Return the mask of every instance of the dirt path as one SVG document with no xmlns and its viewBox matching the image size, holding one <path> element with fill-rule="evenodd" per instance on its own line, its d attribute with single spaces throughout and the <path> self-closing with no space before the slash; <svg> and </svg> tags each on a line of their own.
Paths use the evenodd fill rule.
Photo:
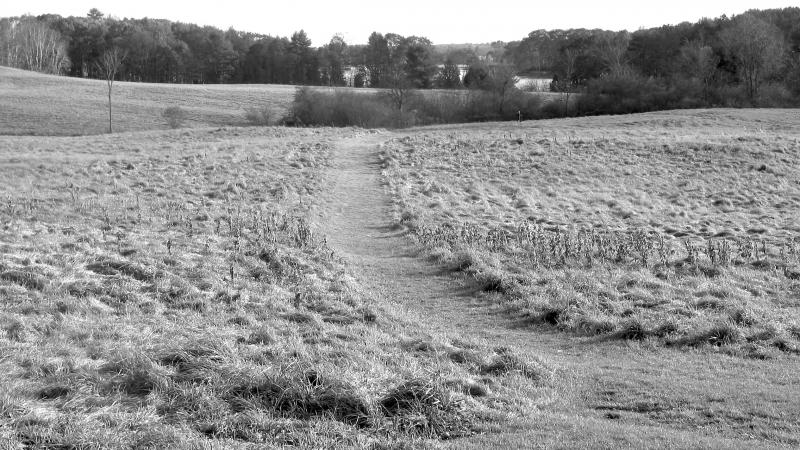
<svg viewBox="0 0 800 450">
<path fill-rule="evenodd" d="M 322 226 L 331 246 L 347 259 L 354 271 L 371 291 L 408 308 L 409 313 L 417 315 L 426 322 L 426 329 L 446 335 L 454 333 L 485 338 L 499 345 L 509 346 L 512 340 L 522 342 L 530 340 L 530 333 L 509 329 L 507 320 L 491 311 L 457 280 L 437 267 L 416 256 L 410 239 L 394 226 L 391 199 L 381 182 L 381 171 L 378 155 L 380 143 L 389 138 L 385 133 L 362 138 L 343 141 L 337 149 L 336 159 L 330 176 L 333 184 L 327 206 L 323 211 Z"/>
<path fill-rule="evenodd" d="M 647 412 L 627 413 L 624 408 L 644 401 L 680 405 L 675 407 L 702 412 L 707 395 L 724 400 L 730 408 L 747 411 L 745 417 L 761 408 L 759 399 L 768 398 L 775 403 L 769 407 L 771 413 L 787 407 L 791 400 L 781 399 L 775 388 L 785 386 L 793 370 L 778 363 L 769 369 L 747 360 L 718 355 L 667 350 L 657 351 L 621 341 L 603 341 L 540 329 L 516 326 L 512 318 L 485 302 L 461 281 L 416 255 L 411 240 L 394 226 L 391 198 L 382 183 L 379 151 L 381 143 L 392 137 L 385 132 L 339 142 L 328 178 L 332 186 L 321 210 L 319 225 L 334 249 L 347 260 L 361 283 L 380 300 L 398 305 L 433 335 L 444 337 L 464 337 L 480 341 L 490 347 L 506 347 L 523 357 L 541 357 L 571 376 L 578 397 L 585 397 L 565 409 L 545 412 L 532 412 L 532 416 L 521 421 L 504 425 L 505 431 L 453 443 L 454 447 L 536 447 L 611 448 L 708 447 L 747 448 L 753 444 L 747 419 L 743 422 L 730 421 L 721 409 L 715 423 L 705 422 L 714 429 L 697 428 L 703 417 L 683 420 L 678 415 L 665 421 Z M 592 406 L 596 399 L 589 398 L 597 389 L 620 394 L 617 402 L 624 410 L 609 421 L 604 410 Z M 753 371 L 761 372 L 761 383 L 750 383 Z M 769 426 L 770 421 L 754 422 L 762 426 Z M 761 446 L 769 447 L 769 442 L 755 441 Z"/>
<path fill-rule="evenodd" d="M 510 347 L 518 353 L 540 356 L 547 354 L 547 359 L 557 363 L 567 363 L 588 353 L 596 353 L 596 349 L 588 343 L 566 337 L 563 333 L 547 332 L 532 333 L 528 328 L 519 326 L 495 305 L 491 305 L 477 296 L 474 289 L 441 268 L 418 256 L 411 239 L 393 221 L 392 200 L 381 180 L 381 168 L 379 160 L 380 145 L 392 137 L 387 133 L 341 141 L 329 177 L 332 186 L 320 224 L 332 248 L 346 258 L 363 285 L 379 297 L 406 308 L 409 313 L 424 323 L 424 328 L 443 337 L 453 336 L 484 340 L 489 347 Z"/>
</svg>

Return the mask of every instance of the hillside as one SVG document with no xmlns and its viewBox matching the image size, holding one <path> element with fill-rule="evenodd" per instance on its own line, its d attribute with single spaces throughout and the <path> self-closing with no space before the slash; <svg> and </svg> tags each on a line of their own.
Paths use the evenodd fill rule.
<svg viewBox="0 0 800 450">
<path fill-rule="evenodd" d="M 277 118 L 285 113 L 292 101 L 295 87 L 282 85 L 185 85 L 115 82 L 113 89 L 113 114 L 115 131 L 134 131 L 167 129 L 168 125 L 162 117 L 164 109 L 171 106 L 179 106 L 187 112 L 186 127 L 233 126 L 244 126 L 248 124 L 245 115 L 246 109 L 268 107 Z M 107 129 L 107 85 L 105 81 L 63 77 L 42 74 L 0 66 L 0 134 L 13 135 L 84 135 L 104 133 Z"/>
</svg>

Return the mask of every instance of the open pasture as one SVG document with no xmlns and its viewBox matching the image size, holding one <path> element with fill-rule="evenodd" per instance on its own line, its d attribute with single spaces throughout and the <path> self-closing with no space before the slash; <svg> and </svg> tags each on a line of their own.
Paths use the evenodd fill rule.
<svg viewBox="0 0 800 450">
<path fill-rule="evenodd" d="M 289 110 L 296 87 L 281 85 L 181 85 L 114 82 L 112 102 L 114 130 L 118 132 L 168 129 L 168 123 L 161 115 L 166 108 L 176 106 L 186 111 L 185 126 L 192 128 L 214 126 L 248 126 L 245 115 L 248 108 L 266 108 L 272 112 L 276 122 Z M 71 78 L 40 74 L 0 66 L 0 134 L 23 135 L 61 135 L 72 136 L 105 133 L 108 127 L 107 86 L 106 81 Z"/>
<path fill-rule="evenodd" d="M 119 85 L 144 101 L 122 100 L 120 124 L 142 130 L 84 137 L 0 136 L 0 374 L 0 447 L 89 448 L 437 447 L 472 448 L 498 447 L 643 448 L 679 447 L 764 448 L 800 445 L 798 370 L 798 144 L 800 136 L 796 111 L 689 111 L 556 121 L 428 127 L 390 133 L 352 129 L 222 128 L 245 118 L 234 87 Z M 1 70 L 16 113 L 2 112 L 4 134 L 99 134 L 105 130 L 104 84 Z M 162 100 L 183 97 L 191 129 L 163 131 Z M 415 257 L 421 247 L 436 265 Z"/>
<path fill-rule="evenodd" d="M 185 116 L 177 126 L 183 128 L 197 128 L 217 126 L 241 126 L 277 124 L 291 111 L 297 86 L 277 85 L 210 84 L 206 85 L 141 83 L 116 81 L 113 86 L 112 109 L 114 132 L 122 132 L 170 129 L 169 120 L 162 116 L 167 108 L 180 107 Z M 105 81 L 54 76 L 0 66 L 0 135 L 75 136 L 107 133 L 108 125 L 107 85 Z M 384 89 L 312 86 L 309 92 L 332 95 L 340 94 L 357 99 L 378 99 L 384 110 L 392 112 Z M 464 100 L 475 93 L 469 90 L 428 89 L 413 92 L 441 108 L 447 108 L 460 104 L 453 99 Z M 538 97 L 542 104 L 560 100 L 560 94 L 545 92 L 525 95 Z M 382 127 L 366 121 L 359 126 Z M 254 114 L 258 117 L 254 123 L 249 116 Z"/>
<path fill-rule="evenodd" d="M 508 352 L 497 354 L 484 346 L 432 337 L 389 304 L 374 302 L 369 290 L 360 285 L 311 221 L 322 194 L 335 142 L 366 133 L 350 129 L 221 128 L 186 131 L 130 133 L 91 137 L 0 137 L 0 373 L 0 446 L 92 448 L 196 448 L 209 445 L 237 448 L 282 445 L 352 447 L 399 442 L 421 442 L 476 433 L 481 418 L 503 417 L 507 408 L 486 400 L 490 383 L 494 399 L 505 399 L 522 386 L 532 395 L 509 403 L 528 407 L 551 390 L 552 368 L 535 360 L 527 364 Z"/>
<path fill-rule="evenodd" d="M 435 258 L 475 278 L 487 294 L 528 320 L 531 326 L 551 326 L 577 333 L 651 342 L 655 345 L 704 348 L 757 358 L 800 353 L 800 116 L 796 110 L 708 111 L 701 110 L 486 126 L 427 128 L 395 138 L 383 148 L 384 173 L 395 195 L 398 217 Z"/>
</svg>

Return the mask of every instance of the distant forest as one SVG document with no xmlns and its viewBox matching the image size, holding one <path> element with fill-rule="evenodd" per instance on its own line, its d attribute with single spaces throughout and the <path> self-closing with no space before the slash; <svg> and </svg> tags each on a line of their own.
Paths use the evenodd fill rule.
<svg viewBox="0 0 800 450">
<path fill-rule="evenodd" d="M 629 32 L 580 29 L 534 31 L 519 41 L 479 45 L 435 45 L 425 37 L 372 33 L 366 45 L 351 45 L 338 35 L 322 46 L 315 47 L 302 29 L 286 38 L 155 19 L 116 19 L 93 8 L 85 17 L 62 17 L 57 15 L 27 16 L 0 19 L 0 65 L 78 77 L 101 78 L 98 63 L 103 53 L 115 47 L 126 55 L 116 78 L 129 81 L 183 83 L 266 83 L 303 85 L 396 87 L 399 82 L 410 88 L 462 88 L 498 84 L 486 82 L 493 77 L 539 76 L 553 79 L 548 90 L 566 94 L 579 93 L 594 100 L 573 113 L 633 112 L 664 108 L 714 106 L 795 106 L 800 98 L 800 8 L 753 10 L 734 17 L 722 17 Z"/>
</svg>

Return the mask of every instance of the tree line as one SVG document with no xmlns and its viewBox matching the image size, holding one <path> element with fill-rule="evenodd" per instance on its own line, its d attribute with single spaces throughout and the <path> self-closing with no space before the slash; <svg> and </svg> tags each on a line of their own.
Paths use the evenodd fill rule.
<svg viewBox="0 0 800 450">
<path fill-rule="evenodd" d="M 607 112 L 634 112 L 651 109 L 708 106 L 745 106 L 752 105 L 775 106 L 795 104 L 800 96 L 800 7 L 752 11 L 733 17 L 722 17 L 640 30 L 631 33 L 581 29 L 561 30 L 536 30 L 520 41 L 507 43 L 504 56 L 518 73 L 546 72 L 554 76 L 552 90 L 566 93 L 581 92 L 595 103 L 604 100 L 605 105 L 595 105 Z M 613 103 L 618 104 L 617 111 L 609 111 Z"/>
<path fill-rule="evenodd" d="M 120 19 L 107 17 L 95 8 L 83 17 L 48 15 L 0 19 L 0 64 L 79 77 L 104 78 L 101 62 L 105 51 L 118 48 L 125 56 L 115 76 L 118 80 L 181 83 L 264 83 L 339 86 L 343 85 L 385 87 L 396 91 L 400 110 L 406 89 L 470 87 L 505 92 L 518 74 L 554 78 L 549 90 L 564 93 L 563 114 L 627 112 L 680 107 L 716 106 L 783 105 L 800 98 L 800 8 L 755 10 L 733 17 L 722 17 L 629 32 L 579 29 L 534 31 L 518 42 L 438 47 L 425 37 L 373 32 L 365 45 L 349 45 L 340 35 L 316 48 L 302 29 L 286 38 L 155 19 Z M 571 111 L 569 97 L 577 92 L 583 104 Z"/>
<path fill-rule="evenodd" d="M 43 72 L 90 78 L 104 78 L 98 65 L 107 50 L 118 49 L 126 55 L 117 75 L 118 79 L 128 81 L 184 83 L 261 83 L 340 86 L 347 84 L 344 71 L 346 67 L 355 66 L 361 69 L 352 75 L 349 84 L 382 87 L 397 83 L 399 74 L 414 87 L 425 88 L 435 85 L 436 65 L 440 61 L 429 40 L 423 37 L 375 33 L 370 36 L 368 45 L 348 45 L 342 36 L 336 35 L 327 44 L 316 48 L 303 30 L 293 33 L 291 37 L 279 37 L 238 31 L 232 28 L 225 31 L 212 27 L 155 19 L 118 19 L 107 16 L 93 8 L 85 17 L 63 17 L 56 15 L 27 16 L 0 19 L 0 64 Z"/>
</svg>

